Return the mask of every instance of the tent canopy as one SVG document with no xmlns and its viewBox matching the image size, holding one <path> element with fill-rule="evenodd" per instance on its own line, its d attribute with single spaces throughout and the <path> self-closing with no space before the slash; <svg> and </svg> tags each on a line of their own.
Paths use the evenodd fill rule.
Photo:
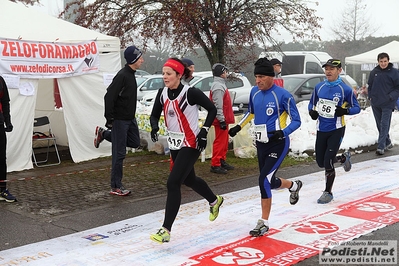
<svg viewBox="0 0 399 266">
<path fill-rule="evenodd" d="M 392 41 L 392 42 L 364 53 L 348 57 L 345 58 L 345 64 L 373 64 L 377 63 L 377 58 L 378 54 L 384 52 L 388 54 L 390 58 L 390 62 L 393 62 L 398 63 L 399 61 L 399 42 L 397 41 Z"/>
<path fill-rule="evenodd" d="M 0 15 L 1 15 L 0 19 L 3 23 L 0 24 L 0 37 L 14 39 L 18 39 L 35 41 L 39 40 L 45 42 L 62 42 L 73 43 L 80 42 L 83 40 L 97 40 L 100 48 L 100 52 L 120 51 L 120 43 L 118 38 L 106 35 L 51 16 L 26 7 L 21 4 L 14 3 L 8 0 L 0 0 Z"/>
<path fill-rule="evenodd" d="M 68 145 L 73 161 L 78 162 L 110 155 L 110 143 L 105 143 L 98 149 L 94 148 L 93 137 L 95 126 L 105 124 L 103 115 L 104 111 L 103 98 L 106 90 L 110 75 L 114 74 L 120 69 L 121 63 L 119 38 L 105 35 L 39 12 L 8 0 L 0 0 L 0 38 L 5 39 L 40 42 L 78 43 L 88 41 L 95 41 L 98 47 L 99 55 L 99 72 L 56 79 L 62 100 L 63 109 L 55 109 L 53 92 L 54 86 L 54 79 L 21 78 L 18 84 L 30 84 L 34 89 L 34 94 L 30 96 L 23 95 L 18 88 L 9 88 L 11 103 L 11 117 L 14 128 L 13 132 L 7 134 L 7 159 L 8 171 L 16 171 L 33 168 L 32 159 L 32 138 L 34 117 L 46 115 L 50 118 L 51 123 L 59 144 Z"/>
</svg>

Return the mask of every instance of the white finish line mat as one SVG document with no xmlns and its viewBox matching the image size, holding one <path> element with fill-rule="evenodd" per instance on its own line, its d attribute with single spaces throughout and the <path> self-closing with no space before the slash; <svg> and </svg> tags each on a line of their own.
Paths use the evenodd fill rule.
<svg viewBox="0 0 399 266">
<path fill-rule="evenodd" d="M 208 221 L 209 207 L 206 201 L 202 200 L 182 205 L 173 227 L 169 243 L 159 244 L 150 240 L 149 236 L 161 227 L 164 215 L 163 210 L 77 233 L 0 252 L 0 265 L 60 265 L 64 266 L 91 265 L 133 265 L 137 266 L 160 265 L 186 266 L 191 265 L 291 265 L 306 258 L 318 255 L 322 248 L 335 246 L 399 221 L 399 155 L 354 164 L 350 172 L 344 172 L 341 166 L 336 169 L 337 175 L 333 189 L 334 199 L 331 203 L 322 205 L 315 203 L 325 187 L 323 171 L 295 178 L 303 181 L 304 185 L 300 193 L 300 201 L 294 206 L 289 205 L 289 193 L 286 189 L 273 191 L 273 204 L 269 223 L 271 228 L 269 234 L 258 238 L 251 237 L 247 234 L 256 224 L 261 215 L 259 190 L 257 186 L 247 189 L 223 195 L 225 199 L 218 218 L 213 222 Z"/>
</svg>

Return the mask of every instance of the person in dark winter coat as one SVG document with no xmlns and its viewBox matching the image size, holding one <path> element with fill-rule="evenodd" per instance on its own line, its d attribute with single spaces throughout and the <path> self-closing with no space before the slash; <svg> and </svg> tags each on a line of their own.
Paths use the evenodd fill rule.
<svg viewBox="0 0 399 266">
<path fill-rule="evenodd" d="M 379 134 L 378 139 L 378 144 L 376 152 L 377 155 L 383 155 L 385 151 L 393 147 L 389 134 L 392 112 L 394 109 L 399 96 L 399 73 L 397 69 L 393 67 L 393 64 L 389 62 L 390 59 L 388 53 L 380 53 L 377 57 L 378 65 L 371 71 L 368 82 L 368 95 L 376 123 Z"/>
<path fill-rule="evenodd" d="M 109 86 L 104 97 L 106 126 L 107 129 L 97 126 L 95 132 L 94 145 L 97 149 L 101 142 L 105 139 L 112 142 L 112 159 L 111 182 L 111 195 L 126 196 L 131 192 L 122 186 L 123 169 L 123 161 L 126 155 L 126 147 L 136 148 L 140 147 L 140 143 L 139 130 L 135 116 L 136 112 L 137 94 L 137 85 L 135 73 L 144 61 L 142 57 L 142 52 L 135 46 L 130 46 L 123 52 L 127 63 L 116 75 Z"/>
<path fill-rule="evenodd" d="M 6 182 L 7 176 L 6 151 L 6 147 L 7 141 L 6 132 L 10 132 L 13 130 L 13 126 L 11 122 L 10 107 L 10 101 L 8 89 L 4 80 L 0 75 L 0 201 L 13 202 L 17 201 L 15 196 L 14 196 L 8 191 Z"/>
</svg>

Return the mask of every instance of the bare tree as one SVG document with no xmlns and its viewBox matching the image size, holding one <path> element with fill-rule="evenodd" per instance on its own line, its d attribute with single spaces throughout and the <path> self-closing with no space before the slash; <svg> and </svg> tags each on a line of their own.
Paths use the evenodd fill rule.
<svg viewBox="0 0 399 266">
<path fill-rule="evenodd" d="M 217 62 L 226 63 L 233 69 L 239 69 L 242 65 L 253 61 L 257 56 L 254 51 L 255 47 L 262 46 L 266 48 L 280 45 L 273 36 L 278 36 L 280 30 L 287 30 L 295 40 L 304 38 L 319 39 L 318 33 L 320 17 L 315 16 L 315 10 L 307 7 L 308 0 L 157 0 L 70 0 L 61 16 L 68 20 L 67 16 L 69 8 L 75 8 L 70 14 L 75 16 L 75 23 L 84 27 L 96 30 L 106 34 L 119 37 L 123 47 L 131 43 L 139 42 L 145 46 L 150 43 L 158 44 L 163 42 L 164 38 L 168 39 L 176 54 L 183 54 L 188 48 L 194 55 L 196 49 L 202 48 L 211 65 Z M 32 0 L 18 0 L 23 2 L 36 1 Z"/>
<path fill-rule="evenodd" d="M 370 17 L 367 13 L 367 4 L 363 4 L 363 0 L 348 0 L 347 5 L 343 8 L 341 17 L 337 19 L 338 23 L 331 28 L 337 39 L 344 41 L 354 41 L 361 40 L 371 35 L 376 32 L 377 28 L 370 23 Z"/>
<path fill-rule="evenodd" d="M 32 6 L 36 4 L 40 4 L 40 0 L 10 0 L 8 1 L 15 2 L 20 2 L 25 4 L 26 5 L 32 5 Z"/>
<path fill-rule="evenodd" d="M 162 73 L 162 66 L 168 57 L 175 57 L 182 58 L 181 54 L 176 54 L 176 52 L 172 47 L 170 40 L 165 37 L 161 37 L 163 40 L 155 44 L 150 44 L 149 47 L 150 47 L 144 55 L 145 58 L 148 55 L 149 58 L 144 62 L 144 66 L 148 72 L 156 74 L 158 74 Z"/>
</svg>

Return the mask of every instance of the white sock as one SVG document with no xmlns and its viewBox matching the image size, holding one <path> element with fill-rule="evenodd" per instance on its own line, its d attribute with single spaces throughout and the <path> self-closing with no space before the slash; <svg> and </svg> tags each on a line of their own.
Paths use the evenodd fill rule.
<svg viewBox="0 0 399 266">
<path fill-rule="evenodd" d="M 297 183 L 292 181 L 292 187 L 288 190 L 292 191 L 296 191 L 296 190 L 298 187 Z"/>
<path fill-rule="evenodd" d="M 258 220 L 262 220 L 264 224 L 264 225 L 269 226 L 268 220 L 266 220 L 261 218 Z"/>
<path fill-rule="evenodd" d="M 210 206 L 214 206 L 217 202 L 218 200 L 217 198 L 214 202 L 210 203 Z"/>
</svg>

